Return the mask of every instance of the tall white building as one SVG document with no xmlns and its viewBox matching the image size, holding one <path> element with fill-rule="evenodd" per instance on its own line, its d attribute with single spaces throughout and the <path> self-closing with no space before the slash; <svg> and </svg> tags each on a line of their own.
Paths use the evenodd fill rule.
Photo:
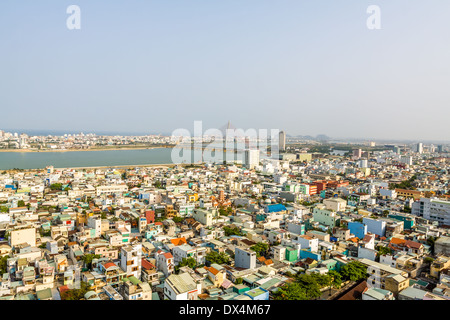
<svg viewBox="0 0 450 320">
<path fill-rule="evenodd" d="M 255 149 L 247 149 L 249 150 L 245 150 L 244 157 L 244 165 L 250 169 L 252 169 L 259 164 L 260 159 L 259 158 L 259 150 Z"/>
<path fill-rule="evenodd" d="M 400 162 L 405 163 L 403 164 L 411 165 L 413 164 L 413 160 L 411 156 L 403 156 L 400 158 Z"/>
<path fill-rule="evenodd" d="M 363 160 L 359 160 L 358 163 L 359 168 L 367 168 L 368 166 L 368 160 L 366 159 L 361 159 Z"/>
<path fill-rule="evenodd" d="M 446 201 L 435 198 L 421 198 L 420 200 L 413 203 L 412 206 L 412 214 L 419 216 L 432 221 L 437 221 L 441 225 L 450 225 L 450 201 Z"/>
<path fill-rule="evenodd" d="M 235 266 L 240 268 L 251 269 L 257 268 L 256 267 L 256 254 L 254 251 L 250 250 L 246 250 L 236 247 L 235 250 Z"/>
<path fill-rule="evenodd" d="M 420 154 L 424 153 L 423 152 L 423 143 L 418 143 L 417 146 L 417 152 Z"/>
<path fill-rule="evenodd" d="M 286 133 L 284 131 L 280 131 L 279 134 L 279 150 L 281 151 L 285 151 L 286 145 Z"/>
<path fill-rule="evenodd" d="M 95 230 L 95 236 L 93 237 L 97 238 L 101 236 L 101 218 L 98 216 L 91 216 L 93 217 L 89 217 L 88 220 L 87 226 Z"/>
<path fill-rule="evenodd" d="M 142 244 L 138 244 L 123 246 L 121 249 L 121 267 L 127 274 L 127 276 L 134 276 L 138 279 L 142 278 L 141 277 L 142 250 Z"/>
<path fill-rule="evenodd" d="M 37 246 L 36 245 L 36 228 L 32 227 L 33 228 L 19 228 L 10 232 L 10 236 L 8 239 L 8 244 L 12 247 L 13 247 L 20 244 L 24 244 L 26 243 L 33 247 Z"/>
</svg>

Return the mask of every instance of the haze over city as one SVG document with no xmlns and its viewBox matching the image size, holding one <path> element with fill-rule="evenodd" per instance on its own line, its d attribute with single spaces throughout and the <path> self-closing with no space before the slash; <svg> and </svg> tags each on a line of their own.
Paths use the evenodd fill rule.
<svg viewBox="0 0 450 320">
<path fill-rule="evenodd" d="M 290 317 L 289 307 L 299 318 L 313 310 L 315 316 L 351 318 L 367 315 L 352 308 L 335 308 L 335 301 L 354 300 L 368 313 L 375 308 L 363 305 L 365 301 L 389 301 L 376 309 L 398 320 L 414 319 L 422 308 L 417 301 L 450 301 L 450 60 L 450 1 L 434 0 L 135 0 L 124 1 L 74 0 L 2 0 L 0 8 L 0 301 L 17 316 L 28 310 L 34 319 L 40 307 L 7 306 L 8 301 L 54 300 L 62 312 L 47 305 L 44 310 L 64 319 L 66 315 L 86 314 L 84 307 L 64 308 L 60 301 L 149 301 L 141 316 L 153 318 L 163 313 L 166 319 L 229 319 L 234 316 Z M 103 318 L 117 318 L 117 308 L 98 307 Z M 428 313 L 448 315 L 433 304 Z M 406 308 L 395 304 L 395 300 L 413 304 Z M 134 307 L 128 318 L 139 318 Z"/>
<path fill-rule="evenodd" d="M 441 1 L 376 1 L 381 9 L 381 30 L 369 30 L 366 25 L 368 7 L 373 1 L 195 1 L 134 1 L 108 3 L 82 0 L 76 2 L 81 9 L 81 30 L 66 29 L 66 9 L 72 1 L 22 1 L 18 3 L 7 1 L 0 2 L 0 34 L 3 44 L 0 54 L 0 103 L 2 110 L 1 129 L 61 130 L 76 132 L 168 133 L 177 128 L 191 128 L 194 120 L 203 120 L 205 127 L 221 127 L 228 118 L 239 128 L 279 128 L 291 135 L 313 135 L 324 134 L 336 138 L 400 139 L 417 140 L 446 140 L 448 136 L 450 66 L 449 57 L 450 3 Z"/>
</svg>

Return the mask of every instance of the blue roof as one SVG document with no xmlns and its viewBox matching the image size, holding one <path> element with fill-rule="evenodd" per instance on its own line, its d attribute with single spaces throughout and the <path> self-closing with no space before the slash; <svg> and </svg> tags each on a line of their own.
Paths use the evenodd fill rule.
<svg viewBox="0 0 450 320">
<path fill-rule="evenodd" d="M 286 210 L 286 207 L 282 204 L 275 204 L 273 205 L 268 205 L 267 207 L 267 211 L 270 212 L 277 212 Z"/>
</svg>

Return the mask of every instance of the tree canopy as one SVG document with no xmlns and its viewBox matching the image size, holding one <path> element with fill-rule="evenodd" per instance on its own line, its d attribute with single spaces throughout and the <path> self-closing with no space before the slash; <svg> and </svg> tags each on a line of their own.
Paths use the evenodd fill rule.
<svg viewBox="0 0 450 320">
<path fill-rule="evenodd" d="M 206 260 L 212 263 L 221 264 L 228 263 L 230 260 L 230 258 L 226 253 L 222 252 L 221 253 L 214 251 L 212 251 L 208 253 L 205 258 Z"/>
<path fill-rule="evenodd" d="M 223 229 L 225 231 L 225 235 L 228 236 L 234 235 L 243 236 L 243 234 L 238 227 L 230 227 L 224 226 Z"/>
<path fill-rule="evenodd" d="M 264 256 L 268 253 L 269 249 L 269 245 L 266 243 L 260 242 L 250 247 L 251 250 L 256 252 L 257 256 L 257 257 Z"/>
<path fill-rule="evenodd" d="M 194 258 L 190 257 L 188 258 L 183 258 L 181 262 L 180 262 L 178 266 L 180 267 L 187 266 L 190 268 L 194 269 L 197 265 L 197 261 Z"/>
<path fill-rule="evenodd" d="M 319 298 L 321 295 L 321 288 L 332 285 L 333 281 L 333 276 L 327 274 L 323 275 L 318 273 L 313 273 L 309 274 L 298 274 L 294 276 L 295 282 L 286 284 L 279 288 L 274 294 L 274 300 L 311 300 Z"/>
<path fill-rule="evenodd" d="M 90 254 L 86 254 L 81 257 L 82 260 L 85 264 L 87 268 L 90 268 L 92 263 L 93 259 L 98 259 L 102 256 L 98 255 Z"/>
<path fill-rule="evenodd" d="M 84 299 L 85 294 L 89 291 L 90 291 L 90 286 L 85 282 L 81 282 L 80 287 L 79 289 L 73 289 L 66 291 L 65 292 L 61 294 L 61 299 L 64 300 L 79 300 Z"/>
<path fill-rule="evenodd" d="M 342 267 L 340 273 L 342 276 L 344 280 L 356 281 L 364 279 L 368 278 L 367 277 L 367 267 L 360 262 L 358 261 L 353 261 L 348 263 Z"/>
<path fill-rule="evenodd" d="M 60 183 L 53 183 L 55 184 L 51 184 L 50 187 L 51 190 L 62 190 L 62 184 Z"/>
<path fill-rule="evenodd" d="M 6 255 L 7 256 L 3 256 L 0 260 L 0 274 L 2 274 L 2 275 L 7 272 L 7 262 L 8 256 Z"/>
<path fill-rule="evenodd" d="M 286 284 L 281 287 L 278 288 L 276 292 L 274 292 L 273 297 L 274 300 L 309 300 L 307 296 L 303 287 L 298 283 L 295 282 L 293 283 Z"/>
</svg>

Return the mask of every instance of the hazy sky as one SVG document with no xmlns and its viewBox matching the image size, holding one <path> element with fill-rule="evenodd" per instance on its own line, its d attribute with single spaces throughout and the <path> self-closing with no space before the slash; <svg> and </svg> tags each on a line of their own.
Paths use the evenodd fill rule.
<svg viewBox="0 0 450 320">
<path fill-rule="evenodd" d="M 138 132 L 170 132 L 177 128 L 192 128 L 194 120 L 203 120 L 205 128 L 220 127 L 229 120 L 238 128 L 279 128 L 291 135 L 311 135 L 324 134 L 335 137 L 449 140 L 450 131 L 450 1 L 446 0 L 220 0 L 129 0 L 125 1 L 1 0 L 0 5 L 0 128 Z M 66 27 L 67 7 L 76 3 L 81 9 L 81 30 L 70 30 Z M 368 5 L 378 5 L 381 9 L 381 30 L 369 30 L 366 25 Z"/>
</svg>

